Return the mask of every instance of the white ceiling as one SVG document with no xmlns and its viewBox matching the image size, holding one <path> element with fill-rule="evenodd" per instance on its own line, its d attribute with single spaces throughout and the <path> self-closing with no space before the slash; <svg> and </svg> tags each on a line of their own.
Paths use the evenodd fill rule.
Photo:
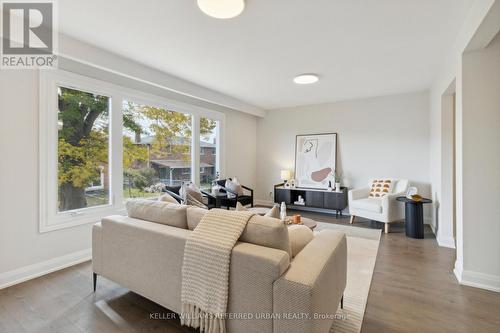
<svg viewBox="0 0 500 333">
<path fill-rule="evenodd" d="M 440 66 L 445 52 L 452 46 L 461 24 L 474 0 L 248 0 L 245 12 L 235 19 L 219 20 L 208 17 L 197 8 L 195 0 L 59 0 L 59 29 L 67 35 L 173 75 L 231 96 L 265 109 L 269 109 L 407 92 L 427 89 Z M 320 82 L 309 86 L 298 86 L 291 81 L 296 74 L 316 72 L 321 76 Z"/>
</svg>

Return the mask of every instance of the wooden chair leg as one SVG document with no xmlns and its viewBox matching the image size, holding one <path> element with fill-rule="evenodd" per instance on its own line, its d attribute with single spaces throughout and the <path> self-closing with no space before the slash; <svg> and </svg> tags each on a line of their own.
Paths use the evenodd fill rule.
<svg viewBox="0 0 500 333">
<path fill-rule="evenodd" d="M 384 231 L 386 234 L 389 233 L 389 223 L 385 223 Z"/>
<path fill-rule="evenodd" d="M 344 307 L 344 296 L 343 294 L 340 302 L 340 308 L 343 309 Z"/>
<path fill-rule="evenodd" d="M 353 224 L 355 217 L 355 215 L 351 215 L 350 222 L 350 224 Z"/>
<path fill-rule="evenodd" d="M 97 275 L 96 273 L 93 273 L 93 289 L 94 293 L 96 291 Z"/>
</svg>

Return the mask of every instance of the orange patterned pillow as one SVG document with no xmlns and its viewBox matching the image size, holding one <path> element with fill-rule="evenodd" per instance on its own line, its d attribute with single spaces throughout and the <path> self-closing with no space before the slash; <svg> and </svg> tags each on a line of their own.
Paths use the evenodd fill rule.
<svg viewBox="0 0 500 333">
<path fill-rule="evenodd" d="M 370 190 L 369 197 L 375 198 L 384 196 L 391 193 L 394 185 L 394 180 L 390 179 L 373 179 L 372 182 Z"/>
</svg>

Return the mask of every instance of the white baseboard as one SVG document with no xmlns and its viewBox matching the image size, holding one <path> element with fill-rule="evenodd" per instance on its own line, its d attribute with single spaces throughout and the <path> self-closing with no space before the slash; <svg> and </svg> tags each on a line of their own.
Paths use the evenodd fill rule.
<svg viewBox="0 0 500 333">
<path fill-rule="evenodd" d="M 500 276 L 493 275 L 477 272 L 472 271 L 464 270 L 455 263 L 454 273 L 459 283 L 459 284 L 472 287 L 479 288 L 496 292 L 500 292 Z"/>
<path fill-rule="evenodd" d="M 1 289 L 50 273 L 59 270 L 84 262 L 92 259 L 92 249 L 87 249 L 38 263 L 22 267 L 8 272 L 0 273 L 0 289 Z"/>
<path fill-rule="evenodd" d="M 450 248 L 454 249 L 456 248 L 455 243 L 455 239 L 451 236 L 444 236 L 440 234 L 438 230 L 436 230 L 434 225 L 432 223 L 428 223 L 430 226 L 433 232 L 436 237 L 436 240 L 439 246 L 442 247 Z"/>
<path fill-rule="evenodd" d="M 439 246 L 454 249 L 456 248 L 455 243 L 455 241 L 453 237 L 439 235 L 439 232 L 437 236 L 436 234 L 436 239 Z"/>
<path fill-rule="evenodd" d="M 273 201 L 268 200 L 264 200 L 256 199 L 254 203 L 256 205 L 262 206 L 271 207 L 275 204 Z"/>
</svg>

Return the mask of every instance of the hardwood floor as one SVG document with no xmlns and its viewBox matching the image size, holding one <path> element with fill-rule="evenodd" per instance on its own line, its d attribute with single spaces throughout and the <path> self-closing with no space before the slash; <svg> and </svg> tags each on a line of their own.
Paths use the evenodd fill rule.
<svg viewBox="0 0 500 333">
<path fill-rule="evenodd" d="M 402 223 L 391 226 L 391 233 L 382 237 L 362 328 L 363 332 L 500 332 L 500 294 L 458 285 L 451 270 L 454 262 L 454 250 L 438 247 L 430 229 L 426 228 L 426 240 L 406 239 Z M 181 326 L 173 314 L 164 308 L 101 277 L 99 278 L 96 294 L 92 292 L 91 263 L 84 263 L 0 291 L 0 333 L 43 332 L 162 332 L 175 333 L 196 331 Z M 320 214 L 307 213 L 303 216 L 326 222 L 348 224 L 349 218 L 338 219 Z M 383 229 L 382 224 L 360 219 L 354 226 Z"/>
<path fill-rule="evenodd" d="M 361 332 L 469 332 L 473 333 L 486 332 L 500 332 L 500 294 L 475 288 L 459 285 L 452 271 L 455 259 L 455 250 L 439 247 L 429 226 L 425 226 L 425 240 L 406 238 L 403 223 L 391 224 L 389 234 L 382 233 L 381 240 Z M 384 224 L 357 218 L 353 226 L 383 229 Z M 334 218 L 315 214 L 307 215 L 320 221 L 347 224 L 349 219 L 343 218 L 341 222 Z"/>
</svg>

